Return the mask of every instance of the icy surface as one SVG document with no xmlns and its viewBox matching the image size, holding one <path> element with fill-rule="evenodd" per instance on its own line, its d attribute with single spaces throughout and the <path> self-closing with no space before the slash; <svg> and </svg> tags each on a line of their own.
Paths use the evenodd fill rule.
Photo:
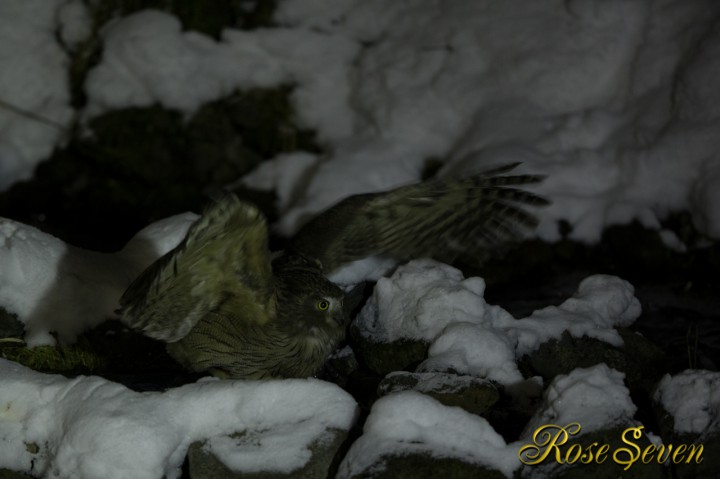
<svg viewBox="0 0 720 479">
<path fill-rule="evenodd" d="M 303 466 L 310 457 L 309 446 L 331 428 L 347 430 L 355 420 L 357 407 L 353 398 L 335 385 L 316 380 L 250 381 L 208 381 L 188 385 L 161 393 L 139 393 L 97 377 L 80 377 L 73 379 L 38 373 L 0 358 L 0 443 L 0 468 L 28 471 L 43 477 L 60 478 L 177 478 L 188 447 L 192 442 L 210 439 L 208 447 L 227 465 L 239 471 L 271 470 L 288 472 Z M 34 454 L 28 451 L 25 444 L 36 444 L 40 450 Z M 234 440 L 224 437 L 233 433 L 246 433 L 243 437 Z"/>
<path fill-rule="evenodd" d="M 673 376 L 667 375 L 660 382 L 654 397 L 673 418 L 674 424 L 674 430 L 678 433 L 691 433 L 700 434 L 720 431 L 720 372 L 716 372 L 704 370 L 687 370 Z"/>
<path fill-rule="evenodd" d="M 498 470 L 508 476 L 519 465 L 516 448 L 508 447 L 502 438 L 485 419 L 456 407 L 448 407 L 425 395 L 415 392 L 402 392 L 386 396 L 375 402 L 363 428 L 363 435 L 354 442 L 341 464 L 337 478 L 351 477 L 369 468 L 383 456 L 423 453 L 436 457 L 452 457 Z"/>
</svg>

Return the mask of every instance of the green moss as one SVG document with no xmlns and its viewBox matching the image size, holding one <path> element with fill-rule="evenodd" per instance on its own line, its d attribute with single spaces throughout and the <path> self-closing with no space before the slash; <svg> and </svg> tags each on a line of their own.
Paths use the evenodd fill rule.
<svg viewBox="0 0 720 479">
<path fill-rule="evenodd" d="M 14 361 L 40 372 L 73 374 L 82 373 L 94 373 L 104 369 L 105 363 L 103 359 L 82 344 L 70 346 L 41 346 L 29 348 L 20 340 L 15 340 L 13 338 L 0 339 L 0 356 L 6 359 Z"/>
</svg>

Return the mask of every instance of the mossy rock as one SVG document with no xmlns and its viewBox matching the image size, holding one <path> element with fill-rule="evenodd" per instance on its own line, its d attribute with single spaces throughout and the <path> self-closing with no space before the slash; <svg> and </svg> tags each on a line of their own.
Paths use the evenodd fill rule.
<svg viewBox="0 0 720 479">
<path fill-rule="evenodd" d="M 312 455 L 309 461 L 301 468 L 288 472 L 279 472 L 270 470 L 253 472 L 236 472 L 231 470 L 218 458 L 213 454 L 205 449 L 203 442 L 196 442 L 190 445 L 188 454 L 190 477 L 194 479 L 287 479 L 293 478 L 302 479 L 313 479 L 333 477 L 338 461 L 338 454 L 344 452 L 346 445 L 347 431 L 335 429 L 326 431 L 324 435 L 313 443 L 310 447 Z M 242 437 L 241 433 L 236 437 Z"/>
<path fill-rule="evenodd" d="M 378 395 L 382 396 L 396 392 L 411 390 L 417 391 L 427 395 L 437 400 L 446 406 L 459 407 L 471 413 L 479 415 L 486 411 L 499 400 L 500 394 L 496 386 L 491 382 L 485 379 L 448 373 L 431 372 L 427 373 L 394 372 L 387 375 L 381 382 L 378 388 Z"/>
<path fill-rule="evenodd" d="M 414 479 L 418 478 L 431 479 L 506 479 L 504 474 L 481 465 L 467 462 L 457 458 L 435 457 L 425 453 L 415 453 L 402 455 L 385 455 L 364 471 L 356 475 L 339 477 L 339 479 Z"/>
<path fill-rule="evenodd" d="M 31 348 L 26 347 L 22 340 L 10 341 L 6 338 L 0 341 L 0 357 L 17 362 L 34 370 L 48 373 L 71 374 L 88 374 L 100 372 L 105 369 L 106 364 L 104 359 L 85 345 L 55 346 L 44 345 Z"/>
<path fill-rule="evenodd" d="M 429 342 L 403 339 L 386 343 L 373 341 L 370 337 L 365 335 L 353 324 L 350 328 L 351 337 L 353 341 L 354 348 L 361 362 L 369 369 L 380 376 L 384 376 L 393 371 L 412 370 L 421 362 L 426 359 L 429 346 Z"/>
<path fill-rule="evenodd" d="M 33 477 L 22 472 L 10 470 L 11 469 L 6 469 L 0 468 L 0 479 L 32 479 Z"/>
<path fill-rule="evenodd" d="M 558 375 L 567 374 L 576 368 L 586 368 L 602 363 L 626 374 L 625 380 L 631 391 L 639 390 L 648 393 L 653 389 L 658 380 L 665 372 L 665 355 L 657 346 L 642 336 L 626 329 L 617 330 L 625 343 L 620 349 L 600 340 L 588 337 L 574 338 L 565 330 L 559 340 L 554 339 L 542 344 L 537 350 L 529 354 L 528 363 L 533 370 L 547 380 L 551 380 Z"/>
</svg>

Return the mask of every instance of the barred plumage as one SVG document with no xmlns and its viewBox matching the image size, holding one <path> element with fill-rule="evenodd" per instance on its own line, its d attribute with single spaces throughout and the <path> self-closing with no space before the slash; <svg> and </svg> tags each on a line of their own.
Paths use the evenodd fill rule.
<svg viewBox="0 0 720 479">
<path fill-rule="evenodd" d="M 315 374 L 343 337 L 347 319 L 341 290 L 324 276 L 342 264 L 376 254 L 390 255 L 402 260 L 429 255 L 447 259 L 470 248 L 487 249 L 517 236 L 521 229 L 535 227 L 536 219 L 522 207 L 545 205 L 547 200 L 517 187 L 538 182 L 543 177 L 531 175 L 503 175 L 516 166 L 510 165 L 465 179 L 439 179 L 394 189 L 388 192 L 358 195 L 345 199 L 305 225 L 292 240 L 288 249 L 271 263 L 265 219 L 257 209 L 229 194 L 218 201 L 192 226 L 183 242 L 144 271 L 130 286 L 121 299 L 121 315 L 125 323 L 151 337 L 167 342 L 170 355 L 189 370 L 210 372 L 221 377 L 259 379 L 274 377 L 305 377 Z"/>
<path fill-rule="evenodd" d="M 497 176 L 514 169 L 518 164 L 512 164 L 464 179 L 438 179 L 402 187 L 386 192 L 358 195 L 345 199 L 306 224 L 292 240 L 289 251 L 296 252 L 318 259 L 327 273 L 348 262 L 376 254 L 384 254 L 403 260 L 419 257 L 432 256 L 450 262 L 457 254 L 474 248 L 486 250 L 502 242 L 516 238 L 521 230 L 536 227 L 537 219 L 524 210 L 523 206 L 544 206 L 548 200 L 526 191 L 514 187 L 539 182 L 544 177 L 536 175 Z"/>
</svg>

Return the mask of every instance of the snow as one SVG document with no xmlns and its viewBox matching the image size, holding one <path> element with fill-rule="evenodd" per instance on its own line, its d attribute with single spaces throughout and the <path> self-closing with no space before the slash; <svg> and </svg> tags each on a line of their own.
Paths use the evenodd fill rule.
<svg viewBox="0 0 720 479">
<path fill-rule="evenodd" d="M 349 290 L 355 285 L 363 281 L 377 281 L 389 273 L 397 266 L 398 262 L 392 257 L 381 255 L 374 255 L 366 258 L 350 262 L 339 267 L 327 274 L 328 280 L 344 286 Z"/>
<path fill-rule="evenodd" d="M 3 72 L 0 76 L 0 191 L 5 190 L 15 182 L 32 177 L 35 165 L 49 157 L 55 146 L 65 139 L 65 134 L 74 114 L 69 104 L 70 98 L 67 79 L 68 58 L 55 40 L 55 13 L 61 4 L 62 0 L 8 0 L 0 3 L 0 56 L 3 66 Z"/>
<path fill-rule="evenodd" d="M 685 370 L 673 376 L 667 375 L 662 379 L 653 397 L 673 418 L 675 433 L 686 433 L 705 434 L 720 431 L 720 372 L 716 372 L 704 370 Z"/>
<path fill-rule="evenodd" d="M 526 427 L 523 437 L 527 440 L 541 425 L 554 424 L 562 427 L 578 422 L 581 426 L 580 434 L 629 424 L 637 409 L 631 399 L 629 390 L 624 384 L 624 374 L 608 367 L 605 363 L 588 368 L 578 368 L 566 375 L 558 375 L 546 389 L 543 399 L 543 403 Z"/>
<path fill-rule="evenodd" d="M 363 333 L 378 342 L 388 342 L 400 339 L 432 340 L 451 322 L 465 322 L 481 324 L 504 323 L 511 321 L 513 316 L 496 306 L 487 305 L 482 297 L 485 287 L 483 278 L 475 278 L 463 279 L 462 271 L 430 259 L 423 259 L 412 261 L 399 267 L 390 277 L 379 279 L 372 294 L 356 319 L 357 326 Z"/>
<path fill-rule="evenodd" d="M 559 337 L 563 331 L 567 331 L 575 338 L 586 336 L 604 341 L 619 347 L 624 343 L 614 327 L 628 327 L 641 315 L 641 306 L 639 301 L 634 295 L 634 288 L 630 283 L 617 277 L 608 275 L 594 275 L 584 279 L 573 296 L 558 306 L 549 306 L 535 311 L 528 317 L 517 321 L 509 327 L 508 332 L 517 338 L 517 353 L 521 356 L 535 350 L 538 346 L 554 337 Z"/>
<path fill-rule="evenodd" d="M 92 21 L 88 12 L 81 0 L 70 0 L 62 4 L 59 8 L 57 14 L 58 21 L 60 28 L 60 37 L 63 43 L 72 48 L 89 38 L 92 32 Z"/>
<path fill-rule="evenodd" d="M 391 5 L 379 0 L 286 0 L 278 4 L 274 27 L 247 31 L 225 28 L 219 41 L 194 31 L 183 31 L 177 17 L 150 9 L 115 19 L 102 27 L 103 60 L 89 72 L 85 88 L 89 104 L 77 114 L 86 119 L 112 109 L 158 104 L 190 114 L 205 103 L 240 89 L 293 84 L 292 98 L 301 125 L 315 129 L 327 153 L 299 184 L 295 169 L 276 168 L 273 182 L 284 201 L 278 230 L 290 235 L 309 217 L 348 195 L 384 189 L 419 180 L 424 161 L 432 156 L 446 161 L 441 174 L 460 175 L 503 163 L 523 161 L 522 171 L 546 174 L 549 179 L 535 188 L 554 202 L 540 212 L 541 223 L 536 234 L 551 240 L 559 238 L 556 220 L 565 219 L 572 227 L 571 238 L 597 242 L 604 226 L 636 220 L 656 230 L 667 213 L 687 208 L 700 231 L 714 238 L 720 237 L 718 154 L 720 102 L 714 101 L 720 66 L 720 34 L 711 28 L 720 11 L 717 1 L 611 0 L 599 8 L 593 1 L 479 1 L 442 5 L 424 0 L 414 0 Z M 87 12 L 82 2 L 55 0 L 39 9 L 39 1 L 6 0 L 0 10 L 0 56 L 7 67 L 0 83 L 0 99 L 66 127 L 74 113 L 68 104 L 67 57 L 57 43 L 54 31 L 70 46 L 89 35 Z M 1 107 L 0 112 L 0 190 L 32 175 L 33 168 L 63 139 L 63 131 Z"/>
<path fill-rule="evenodd" d="M 464 322 L 459 322 L 448 325 L 431 345 L 428 352 L 428 358 L 418 366 L 417 371 L 432 371 L 453 370 L 460 374 L 466 374 L 496 381 L 502 384 L 514 384 L 522 381 L 523 377 L 515 362 L 515 353 L 512 340 L 505 334 L 500 331 Z"/>
<path fill-rule="evenodd" d="M 301 30 L 277 29 L 246 32 L 235 30 L 224 31 L 220 42 L 194 31 L 183 31 L 178 19 L 167 13 L 154 10 L 146 10 L 123 17 L 103 30 L 104 47 L 103 62 L 89 73 L 86 86 L 89 102 L 87 114 L 93 117 L 108 110 L 129 106 L 149 106 L 155 103 L 191 114 L 203 104 L 230 94 L 237 88 L 269 87 L 293 83 L 301 84 L 294 94 L 301 116 L 309 126 L 321 128 L 328 138 L 350 134 L 349 118 L 344 101 L 348 82 L 344 75 L 357 47 L 343 39 Z M 317 75 L 317 66 L 322 62 L 325 66 L 323 75 Z"/>
<path fill-rule="evenodd" d="M 565 330 L 577 338 L 585 336 L 598 339 L 620 347 L 624 343 L 615 328 L 629 326 L 641 314 L 641 307 L 631 284 L 617 277 L 606 275 L 593 275 L 583 280 L 574 295 L 558 306 L 550 306 L 537 310 L 527 317 L 517 320 L 499 306 L 487 304 L 483 297 L 485 287 L 484 280 L 478 277 L 464 279 L 462 272 L 450 266 L 427 259 L 412 261 L 399 267 L 390 277 L 379 279 L 372 294 L 356 319 L 358 330 L 371 341 L 385 343 L 405 339 L 430 342 L 429 358 L 418 367 L 423 371 L 444 371 L 453 369 L 463 374 L 479 375 L 509 385 L 523 380 L 515 361 L 553 338 L 559 339 Z"/>
<path fill-rule="evenodd" d="M 357 416 L 357 406 L 353 398 L 334 385 L 311 379 L 255 382 L 249 381 L 207 381 L 188 385 L 160 393 L 139 393 L 98 377 L 80 377 L 73 379 L 38 373 L 0 358 L 0 371 L 3 383 L 0 394 L 0 467 L 30 472 L 51 478 L 156 478 L 160 477 L 177 478 L 188 447 L 192 442 L 210 439 L 206 447 L 236 471 L 274 470 L 287 472 L 302 467 L 310 457 L 309 446 L 329 429 L 348 430 Z M 36 444 L 40 450 L 36 453 L 29 452 L 25 444 Z M 231 433 L 245 433 L 238 439 L 227 438 Z"/>
<path fill-rule="evenodd" d="M 13 313 L 25 324 L 25 340 L 29 346 L 56 343 L 51 331 L 57 333 L 59 339 L 65 342 L 73 342 L 77 334 L 107 319 L 114 317 L 121 295 L 133 279 L 154 261 L 179 243 L 197 216 L 190 214 L 181 214 L 159 221 L 138 232 L 119 253 L 109 254 L 85 250 L 68 244 L 33 227 L 0 217 L 0 306 Z"/>
<path fill-rule="evenodd" d="M 692 53 L 718 8 L 710 2 L 688 3 L 665 1 L 606 2 L 601 9 L 589 1 L 560 2 L 548 0 L 533 3 L 480 1 L 442 5 L 417 0 L 388 7 L 385 2 L 320 2 L 311 0 L 283 2 L 276 18 L 298 28 L 308 25 L 333 34 L 344 34 L 366 45 L 353 73 L 357 79 L 353 100 L 361 116 L 355 134 L 366 138 L 367 149 L 414 149 L 414 159 L 389 155 L 387 164 L 372 169 L 401 181 L 393 163 L 400 161 L 407 171 L 404 181 L 416 180 L 419 162 L 432 155 L 449 158 L 444 172 L 456 174 L 521 159 L 529 171 L 545 173 L 550 177 L 539 189 L 555 202 L 543 211 L 539 234 L 546 238 L 558 238 L 555 221 L 564 218 L 574 227 L 572 238 L 597 241 L 604 225 L 636 219 L 657 227 L 657 219 L 671 209 L 688 208 L 688 195 L 700 178 L 696 171 L 717 161 L 717 103 L 704 103 L 700 108 L 711 111 L 702 117 L 700 125 L 674 124 L 664 130 L 675 118 L 671 106 L 678 73 L 699 79 L 688 92 L 712 90 L 716 82 L 716 62 L 699 58 L 715 47 L 702 43 L 698 54 Z M 298 207 L 301 211 L 320 210 L 341 195 L 328 193 L 327 178 L 309 185 L 306 204 Z M 352 169 L 357 150 L 348 157 L 340 147 L 327 165 L 339 178 L 346 163 Z M 698 76 L 681 67 L 689 54 Z M 373 188 L 372 181 L 353 177 L 364 189 Z M 694 217 L 709 209 L 692 207 Z M 377 183 L 373 189 L 387 188 L 387 183 Z M 287 213 L 288 222 L 293 223 L 293 212 Z M 691 99 L 683 95 L 681 105 Z"/>
<path fill-rule="evenodd" d="M 516 448 L 508 447 L 502 438 L 484 418 L 467 412 L 457 407 L 448 407 L 429 397 L 417 392 L 406 391 L 386 396 L 375 402 L 363 428 L 363 435 L 354 442 L 341 464 L 337 475 L 338 479 L 356 476 L 369 468 L 384 455 L 428 454 L 434 457 L 451 457 L 498 470 L 509 476 L 518 464 Z"/>
<path fill-rule="evenodd" d="M 241 178 L 240 183 L 260 190 L 275 191 L 278 196 L 276 206 L 280 212 L 286 211 L 296 198 L 299 186 L 304 184 L 304 179 L 311 175 L 319 160 L 318 156 L 304 152 L 295 152 L 278 155 L 270 160 L 263 162 L 250 173 Z"/>
</svg>

